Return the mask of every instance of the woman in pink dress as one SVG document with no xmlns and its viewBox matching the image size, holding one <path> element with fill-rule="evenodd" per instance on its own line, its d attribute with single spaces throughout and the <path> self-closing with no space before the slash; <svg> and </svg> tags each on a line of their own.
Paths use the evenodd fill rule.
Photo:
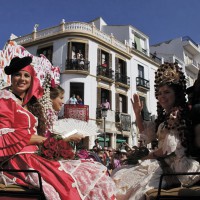
<svg viewBox="0 0 200 200">
<path fill-rule="evenodd" d="M 38 146 L 46 140 L 44 136 L 46 125 L 46 119 L 42 112 L 43 108 L 38 100 L 43 94 L 43 89 L 40 85 L 40 83 L 35 74 L 34 68 L 30 65 L 32 61 L 31 57 L 18 58 L 17 57 L 12 59 L 10 65 L 4 68 L 6 74 L 11 76 L 11 87 L 0 91 L 0 150 L 1 148 L 0 155 L 1 167 L 5 169 L 31 169 L 38 170 L 42 177 L 43 188 L 46 199 L 53 200 L 59 200 L 100 199 L 115 199 L 114 185 L 109 176 L 107 176 L 106 168 L 99 163 L 83 160 L 63 160 L 57 161 L 45 159 L 38 154 Z M 30 173 L 14 173 L 16 174 L 1 173 L 0 177 L 0 181 L 7 185 L 10 184 L 18 184 L 26 186 L 38 186 L 38 177 Z M 63 93 L 61 92 L 57 98 L 52 99 L 54 108 L 60 109 L 62 103 Z M 80 135 L 73 138 L 67 138 L 68 141 L 81 139 Z"/>
</svg>

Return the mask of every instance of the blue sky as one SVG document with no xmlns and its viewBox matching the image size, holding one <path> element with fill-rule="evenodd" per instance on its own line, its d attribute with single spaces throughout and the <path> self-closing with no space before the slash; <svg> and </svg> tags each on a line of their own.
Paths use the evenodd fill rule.
<svg viewBox="0 0 200 200">
<path fill-rule="evenodd" d="M 39 30 L 59 24 L 63 18 L 67 21 L 82 21 L 87 22 L 101 16 L 108 24 L 117 25 L 125 25 L 129 24 L 132 25 L 150 37 L 150 44 L 154 44 L 159 42 L 186 35 L 190 36 L 195 42 L 200 43 L 200 11 L 199 13 L 200 4 L 200 0 L 81 0 L 14 0 L 4 1 L 2 0 L 0 4 L 0 48 L 1 50 L 12 32 L 13 33 L 18 36 L 27 34 L 32 32 L 34 24 L 39 23 Z"/>
</svg>

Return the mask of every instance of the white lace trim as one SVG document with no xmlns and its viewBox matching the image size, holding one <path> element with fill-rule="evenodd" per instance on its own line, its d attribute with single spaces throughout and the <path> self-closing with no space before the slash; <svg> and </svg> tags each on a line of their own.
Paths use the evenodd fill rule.
<svg viewBox="0 0 200 200">
<path fill-rule="evenodd" d="M 5 89 L 4 90 L 0 90 L 0 98 L 9 99 L 11 98 L 12 99 L 16 101 L 16 97 L 9 91 Z"/>
<path fill-rule="evenodd" d="M 0 174 L 0 183 L 2 183 L 6 185 L 7 186 L 13 184 L 17 184 L 16 181 L 16 177 L 15 177 L 12 179 L 11 179 L 8 177 L 2 172 Z"/>
<path fill-rule="evenodd" d="M 0 137 L 5 134 L 6 134 L 10 132 L 14 132 L 15 130 L 16 129 L 7 128 L 4 128 L 0 129 Z"/>
<path fill-rule="evenodd" d="M 66 174 L 67 173 L 68 174 L 73 178 L 74 182 L 73 184 L 72 182 L 72 187 L 76 187 L 77 190 L 81 199 L 84 199 L 85 198 L 82 194 L 78 186 L 78 184 L 74 176 L 73 177 L 73 172 L 80 166 L 80 162 L 79 164 L 79 166 L 78 164 L 75 168 L 74 166 L 74 170 L 70 173 L 66 170 L 62 162 L 60 161 L 59 160 L 60 165 L 59 169 L 60 171 L 64 170 Z"/>
</svg>

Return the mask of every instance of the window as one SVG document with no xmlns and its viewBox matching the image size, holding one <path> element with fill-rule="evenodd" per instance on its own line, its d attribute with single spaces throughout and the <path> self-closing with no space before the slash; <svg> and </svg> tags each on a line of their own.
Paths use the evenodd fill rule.
<svg viewBox="0 0 200 200">
<path fill-rule="evenodd" d="M 111 109 L 111 92 L 112 91 L 108 90 L 101 88 L 101 105 L 104 105 L 104 103 L 108 102 L 107 108 L 110 109 Z"/>
<path fill-rule="evenodd" d="M 68 42 L 68 59 L 86 59 L 87 61 L 88 57 L 88 44 L 79 42 Z"/>
<path fill-rule="evenodd" d="M 99 66 L 112 68 L 112 54 L 109 53 L 101 49 L 98 49 L 97 52 L 97 65 Z"/>
<path fill-rule="evenodd" d="M 126 61 L 122 60 L 123 59 L 118 59 L 118 72 L 123 75 L 126 75 Z"/>
<path fill-rule="evenodd" d="M 71 82 L 70 85 L 70 96 L 71 98 L 74 93 L 77 97 L 78 94 L 79 96 L 82 100 L 84 104 L 84 83 L 75 82 Z"/>
<path fill-rule="evenodd" d="M 109 65 L 109 53 L 105 52 L 106 51 L 101 51 L 101 65 L 105 67 L 108 67 Z"/>
<path fill-rule="evenodd" d="M 138 65 L 138 77 L 145 79 L 144 78 L 144 67 L 140 65 Z"/>
<path fill-rule="evenodd" d="M 142 51 L 141 43 L 140 42 L 140 38 L 139 37 L 135 35 L 134 39 L 135 37 L 135 48 L 140 51 Z"/>
<path fill-rule="evenodd" d="M 127 96 L 120 94 L 119 95 L 119 112 L 122 113 L 127 113 Z"/>
<path fill-rule="evenodd" d="M 51 62 L 52 62 L 53 54 L 53 46 L 47 46 L 49 47 L 39 48 L 37 51 L 37 55 L 38 57 L 41 53 L 42 54 Z"/>
<path fill-rule="evenodd" d="M 149 113 L 146 103 L 146 98 L 142 96 L 139 96 L 141 102 L 142 100 L 143 104 L 143 109 L 141 113 L 142 115 L 143 120 L 148 121 L 150 121 L 150 114 L 152 113 Z"/>
</svg>

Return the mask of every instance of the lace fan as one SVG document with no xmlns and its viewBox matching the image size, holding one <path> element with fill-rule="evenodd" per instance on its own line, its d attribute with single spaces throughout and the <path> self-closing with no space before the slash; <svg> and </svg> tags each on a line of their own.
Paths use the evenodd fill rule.
<svg viewBox="0 0 200 200">
<path fill-rule="evenodd" d="M 92 124 L 88 122 L 83 121 L 69 118 L 65 118 L 65 119 L 58 120 L 54 123 L 53 128 L 53 133 L 56 134 L 60 135 L 64 138 L 65 138 L 77 133 L 81 134 L 84 136 L 92 136 L 100 134 L 99 132 L 96 124 Z"/>
</svg>

